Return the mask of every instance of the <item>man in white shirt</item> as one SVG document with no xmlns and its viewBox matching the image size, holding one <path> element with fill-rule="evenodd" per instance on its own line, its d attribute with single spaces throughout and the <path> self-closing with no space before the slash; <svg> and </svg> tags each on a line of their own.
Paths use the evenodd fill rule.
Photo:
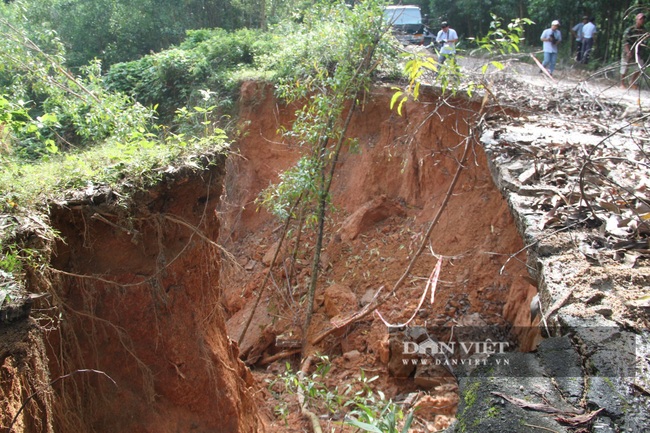
<svg viewBox="0 0 650 433">
<path fill-rule="evenodd" d="M 557 20 L 553 20 L 551 27 L 544 30 L 540 38 L 543 43 L 544 60 L 542 64 L 548 71 L 551 76 L 553 74 L 557 60 L 558 50 L 558 46 L 562 39 L 561 33 L 559 29 L 561 23 Z"/>
<path fill-rule="evenodd" d="M 587 23 L 583 26 L 582 31 L 582 42 L 581 63 L 587 64 L 592 53 L 595 37 L 596 32 L 597 34 L 597 28 L 595 24 L 594 25 L 595 18 L 591 17 Z"/>
<path fill-rule="evenodd" d="M 456 52 L 455 45 L 458 40 L 457 34 L 455 30 L 449 27 L 448 23 L 444 20 L 441 24 L 441 29 L 438 33 L 436 39 L 436 44 L 441 47 L 439 52 L 439 56 L 438 60 L 441 64 L 445 62 L 448 57 L 453 57 Z"/>
</svg>

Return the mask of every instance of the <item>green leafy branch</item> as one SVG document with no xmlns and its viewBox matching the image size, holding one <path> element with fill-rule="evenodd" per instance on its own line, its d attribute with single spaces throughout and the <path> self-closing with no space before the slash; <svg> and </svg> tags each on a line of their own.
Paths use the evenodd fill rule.
<svg viewBox="0 0 650 433">
<path fill-rule="evenodd" d="M 280 179 L 277 184 L 271 185 L 261 192 L 256 202 L 270 212 L 283 220 L 297 217 L 294 215 L 290 215 L 290 210 L 299 198 L 310 203 L 316 197 L 317 187 L 315 183 L 317 166 L 313 158 L 306 156 L 300 159 L 295 166 L 280 174 Z"/>
<path fill-rule="evenodd" d="M 414 412 L 410 411 L 406 415 L 400 406 L 391 400 L 380 390 L 374 391 L 371 384 L 377 380 L 379 376 L 367 377 L 363 371 L 355 381 L 347 384 L 341 389 L 337 386 L 331 388 L 326 385 L 327 375 L 331 368 L 331 363 L 328 357 L 320 355 L 314 372 L 309 375 L 301 375 L 293 371 L 289 363 L 285 363 L 285 371 L 278 379 L 269 381 L 269 388 L 277 399 L 280 395 L 273 391 L 279 381 L 283 384 L 283 390 L 291 394 L 300 394 L 304 396 L 306 404 L 309 410 L 323 415 L 327 414 L 336 419 L 344 418 L 343 423 L 372 433 L 407 433 L 414 418 Z M 284 417 L 289 413 L 287 401 L 281 401 L 275 409 L 277 415 Z"/>
<path fill-rule="evenodd" d="M 409 55 L 410 59 L 405 63 L 404 71 L 408 78 L 408 85 L 404 88 L 393 87 L 394 92 L 390 106 L 402 116 L 403 104 L 410 100 L 418 101 L 421 83 L 424 77 L 433 76 L 435 81 L 440 85 L 443 95 L 449 92 L 454 95 L 459 91 L 465 77 L 458 65 L 457 61 L 458 55 L 442 64 L 428 54 L 415 53 Z M 486 35 L 475 40 L 480 50 L 483 50 L 490 54 L 509 55 L 519 52 L 520 46 L 524 39 L 524 26 L 534 23 L 528 18 L 514 18 L 504 29 L 501 19 L 492 13 L 493 20 L 490 25 L 490 29 Z M 464 90 L 470 98 L 475 90 L 485 86 L 469 81 L 464 83 Z M 485 75 L 490 65 L 501 71 L 504 67 L 503 63 L 496 60 L 492 60 L 481 67 L 481 72 Z"/>
<path fill-rule="evenodd" d="M 486 52 L 490 54 L 496 54 L 502 56 L 507 56 L 520 51 L 520 46 L 524 40 L 525 29 L 524 26 L 534 24 L 533 21 L 527 18 L 515 18 L 508 23 L 506 28 L 503 28 L 502 19 L 491 13 L 492 20 L 490 24 L 490 29 L 486 35 L 475 40 L 478 49 Z M 490 64 L 500 70 L 505 66 L 500 62 L 495 60 L 485 64 L 482 68 L 482 72 L 485 73 Z"/>
<path fill-rule="evenodd" d="M 347 129 L 353 114 L 361 103 L 363 93 L 369 89 L 372 75 L 382 60 L 380 46 L 385 29 L 380 1 L 368 0 L 357 3 L 352 9 L 343 1 L 317 3 L 311 12 L 305 16 L 303 30 L 284 60 L 290 59 L 290 68 L 278 67 L 286 73 L 278 80 L 277 95 L 289 103 L 300 103 L 291 128 L 285 132 L 285 138 L 304 148 L 304 157 L 295 168 L 280 176 L 280 184 L 268 187 L 258 201 L 275 214 L 285 218 L 294 217 L 286 211 L 301 197 L 301 207 L 297 212 L 307 220 L 315 222 L 316 240 L 313 252 L 311 279 L 309 284 L 304 325 L 305 336 L 310 325 L 314 307 L 314 297 L 319 274 L 320 254 L 322 248 L 326 215 L 330 205 L 330 188 L 341 150 L 346 146 L 355 146 L 355 140 L 347 135 Z"/>
</svg>

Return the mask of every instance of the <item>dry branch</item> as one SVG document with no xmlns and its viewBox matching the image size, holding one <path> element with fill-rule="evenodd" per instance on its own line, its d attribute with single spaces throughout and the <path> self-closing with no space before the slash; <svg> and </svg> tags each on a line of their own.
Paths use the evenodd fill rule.
<svg viewBox="0 0 650 433">
<path fill-rule="evenodd" d="M 285 351 L 281 352 L 274 355 L 269 356 L 262 359 L 256 364 L 260 365 L 266 365 L 276 361 L 290 356 L 295 355 L 301 352 L 301 349 L 293 349 L 295 350 Z"/>
<path fill-rule="evenodd" d="M 322 433 L 322 429 L 317 415 L 308 409 L 307 406 L 304 393 L 304 388 L 299 386 L 298 387 L 297 396 L 298 400 L 301 410 L 302 415 L 309 419 L 311 423 L 313 432 L 316 433 Z M 298 373 L 298 378 L 302 381 L 310 367 L 313 357 L 310 355 L 303 361 L 301 369 Z"/>
<path fill-rule="evenodd" d="M 521 408 L 526 409 L 530 409 L 536 411 L 552 414 L 560 414 L 569 416 L 580 415 L 575 412 L 566 412 L 544 403 L 535 403 L 507 395 L 502 393 L 496 392 L 491 392 L 492 394 L 502 398 L 507 401 Z"/>
<path fill-rule="evenodd" d="M 263 281 L 254 304 L 244 327 L 237 341 L 239 347 L 241 346 L 246 334 L 266 287 L 269 278 L 282 246 L 283 242 L 286 237 L 293 212 L 302 199 L 302 193 L 293 205 L 285 222 L 278 244 Z"/>
<path fill-rule="evenodd" d="M 553 82 L 555 82 L 554 78 L 552 76 L 548 71 L 532 53 L 531 52 L 530 56 L 535 62 L 536 64 L 539 68 L 545 75 L 548 78 Z"/>
</svg>

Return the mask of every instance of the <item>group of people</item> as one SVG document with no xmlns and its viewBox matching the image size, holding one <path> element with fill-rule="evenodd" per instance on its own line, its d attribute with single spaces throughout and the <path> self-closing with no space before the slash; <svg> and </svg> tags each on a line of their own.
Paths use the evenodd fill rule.
<svg viewBox="0 0 650 433">
<path fill-rule="evenodd" d="M 636 88 L 641 69 L 646 59 L 646 55 L 643 49 L 646 32 L 645 27 L 646 17 L 645 13 L 638 13 L 635 18 L 635 24 L 627 28 L 623 35 L 621 63 L 620 69 L 621 87 L 626 87 Z M 576 62 L 584 64 L 588 64 L 594 48 L 595 38 L 598 30 L 594 18 L 584 15 L 581 21 L 570 30 L 575 39 L 577 47 L 576 54 Z M 540 38 L 543 44 L 544 59 L 542 64 L 551 76 L 556 68 L 558 52 L 558 46 L 562 40 L 559 20 L 554 20 L 550 27 L 543 31 Z M 449 27 L 449 23 L 444 20 L 441 24 L 441 29 L 437 34 L 434 45 L 438 48 L 438 62 L 442 64 L 449 58 L 455 55 L 458 36 L 455 30 Z M 629 86 L 627 81 L 629 77 Z"/>
<path fill-rule="evenodd" d="M 576 62 L 587 64 L 589 60 L 594 44 L 594 40 L 597 28 L 594 22 L 596 18 L 585 16 L 582 17 L 582 21 L 578 23 L 571 29 L 571 33 L 574 37 L 576 42 Z"/>
<path fill-rule="evenodd" d="M 620 71 L 621 88 L 637 88 L 640 72 L 647 60 L 647 55 L 644 48 L 646 35 L 645 23 L 647 18 L 644 13 L 638 13 L 635 17 L 635 24 L 627 28 L 623 34 Z M 576 56 L 576 62 L 587 64 L 593 51 L 594 43 L 597 30 L 594 17 L 582 16 L 582 22 L 576 24 L 570 31 L 575 38 L 577 47 Z M 543 43 L 544 60 L 542 66 L 552 75 L 556 67 L 558 47 L 563 38 L 559 29 L 561 23 L 557 20 L 553 20 L 550 28 L 544 30 L 540 38 Z"/>
</svg>

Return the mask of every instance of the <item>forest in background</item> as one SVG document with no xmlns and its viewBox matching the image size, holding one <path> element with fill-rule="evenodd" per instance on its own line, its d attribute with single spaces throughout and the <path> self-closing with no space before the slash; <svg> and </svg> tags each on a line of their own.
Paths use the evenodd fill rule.
<svg viewBox="0 0 650 433">
<path fill-rule="evenodd" d="M 181 2 L 170 0 L 98 0 L 91 2 L 76 0 L 12 0 L 8 5 L 20 10 L 28 22 L 36 28 L 47 28 L 56 32 L 66 47 L 68 66 L 81 67 L 97 57 L 104 66 L 136 59 L 151 52 L 158 52 L 183 41 L 187 30 L 210 28 L 233 30 L 244 28 L 266 29 L 288 19 L 300 20 L 308 9 L 317 2 L 308 0 L 189 0 Z M 569 29 L 585 15 L 594 16 L 600 32 L 594 58 L 601 63 L 615 61 L 620 56 L 620 39 L 625 28 L 633 23 L 635 8 L 643 8 L 647 3 L 636 0 L 579 0 L 572 2 L 557 0 L 460 0 L 452 2 L 440 0 L 415 0 L 407 2 L 392 2 L 415 4 L 421 7 L 429 25 L 435 30 L 441 20 L 448 20 L 463 39 L 479 37 L 488 33 L 493 14 L 508 22 L 514 18 L 529 18 L 535 23 L 527 29 L 527 45 L 539 46 L 539 34 L 555 19 L 561 20 L 564 39 L 570 40 Z M 571 44 L 565 44 L 565 50 L 569 50 Z M 355 0 L 346 0 L 351 6 Z"/>
<path fill-rule="evenodd" d="M 183 41 L 188 30 L 220 28 L 227 30 L 247 28 L 264 30 L 287 20 L 300 21 L 308 9 L 318 2 L 311 0 L 188 0 L 181 2 L 170 0 L 97 0 L 90 2 L 78 0 L 5 0 L 6 6 L 20 11 L 27 23 L 35 29 L 45 28 L 56 32 L 66 49 L 68 66 L 74 68 L 83 66 L 94 59 L 99 59 L 105 69 L 112 64 L 136 59 L 152 52 L 158 52 Z M 539 35 L 555 19 L 561 20 L 564 40 L 571 41 L 569 29 L 585 15 L 594 16 L 599 30 L 594 65 L 615 61 L 619 58 L 621 35 L 626 27 L 633 24 L 633 16 L 636 10 L 647 6 L 647 2 L 635 0 L 579 0 L 572 2 L 557 0 L 460 0 L 452 2 L 440 0 L 414 0 L 394 3 L 415 4 L 420 6 L 428 24 L 436 31 L 441 20 L 448 20 L 462 39 L 475 38 L 485 35 L 490 29 L 493 14 L 507 22 L 515 18 L 529 18 L 535 23 L 526 30 L 526 44 L 533 47 L 540 46 Z M 472 48 L 468 42 L 460 46 L 466 49 Z M 568 52 L 571 44 L 564 44 L 563 49 Z M 351 7 L 356 0 L 345 0 Z"/>
<path fill-rule="evenodd" d="M 0 6 L 0 116 L 3 147 L 2 162 L 51 160 L 61 152 L 81 152 L 100 143 L 117 143 L 121 156 L 108 155 L 110 169 L 81 169 L 78 160 L 68 155 L 66 161 L 72 166 L 65 174 L 78 174 L 76 181 L 56 181 L 68 188 L 101 173 L 114 181 L 125 164 L 137 151 L 163 145 L 166 150 L 202 145 L 206 135 L 233 135 L 226 129 L 240 81 L 254 77 L 277 82 L 277 86 L 315 77 L 327 78 L 347 44 L 341 26 L 360 39 L 359 29 L 368 24 L 331 11 L 342 8 L 350 12 L 367 6 L 366 2 L 294 0 L 189 0 L 185 1 L 155 0 L 6 0 Z M 559 16 L 564 23 L 594 10 L 609 27 L 601 28 L 595 59 L 588 68 L 616 65 L 620 50 L 620 34 L 635 12 L 648 9 L 643 2 L 594 0 L 574 2 L 526 0 L 459 0 L 449 5 L 435 0 L 419 2 L 427 21 L 434 23 L 441 19 L 449 20 L 461 36 L 460 53 L 489 53 L 491 49 L 480 51 L 485 42 L 509 45 L 517 51 L 539 51 L 538 35 L 545 23 Z M 404 80 L 409 74 L 397 65 L 401 51 L 384 24 L 376 54 L 381 64 L 373 71 L 383 79 Z M 0 183 L 15 192 L 16 186 L 10 170 L 6 170 Z M 16 200 L 6 191 L 0 195 L 0 204 L 9 209 Z M 565 43 L 559 60 L 569 62 L 570 43 Z M 518 30 L 516 41 L 507 39 L 507 27 Z M 518 16 L 530 16 L 519 21 L 522 27 L 509 27 Z M 378 8 L 387 3 L 380 0 L 371 2 Z M 381 20 L 381 13 L 363 20 Z M 562 28 L 566 39 L 570 39 L 566 25 Z M 495 27 L 494 17 L 499 17 L 500 28 Z M 606 44 L 606 34 L 613 35 Z"/>
</svg>

